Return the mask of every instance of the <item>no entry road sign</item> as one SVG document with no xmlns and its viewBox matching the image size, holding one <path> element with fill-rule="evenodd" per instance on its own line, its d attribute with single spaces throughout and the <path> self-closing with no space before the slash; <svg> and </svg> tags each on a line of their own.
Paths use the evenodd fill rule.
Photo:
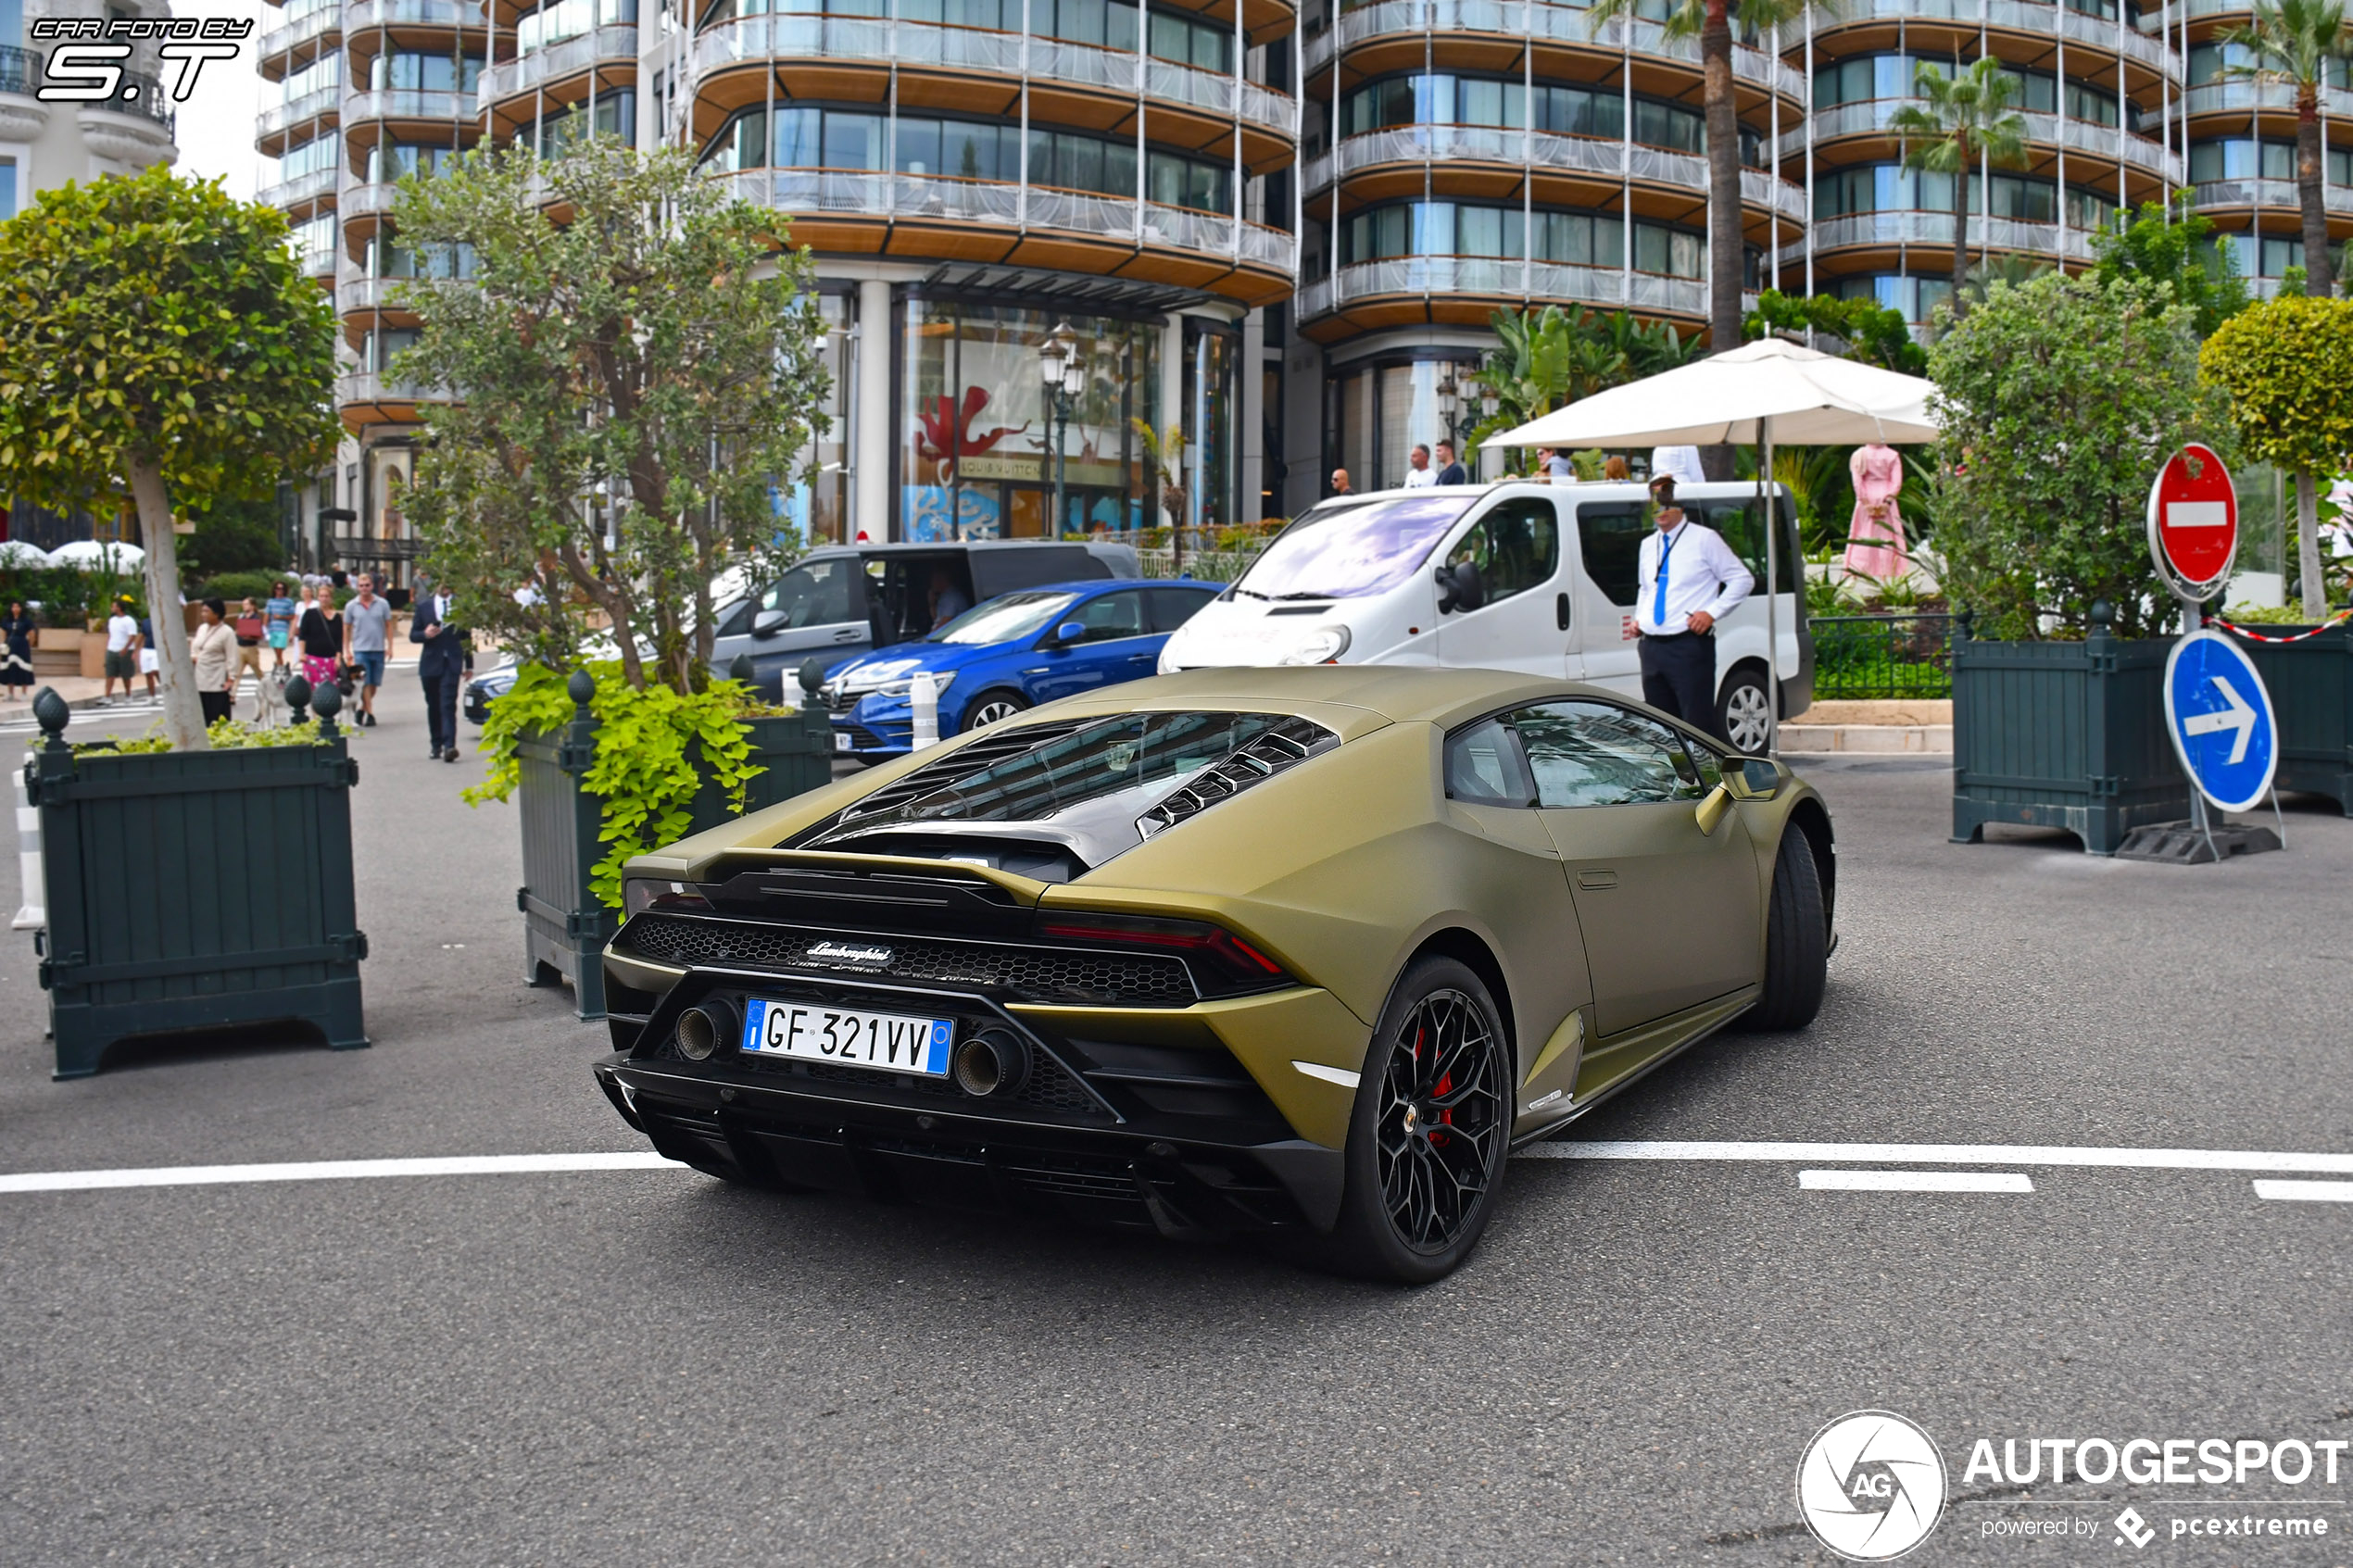
<svg viewBox="0 0 2353 1568">
<path fill-rule="evenodd" d="M 2201 629 L 2180 639 L 2169 659 L 2164 686 L 2168 727 L 2184 770 L 2206 798 L 2226 812 L 2253 809 L 2271 789 L 2278 754 L 2278 731 L 2267 691 L 2248 657 L 2224 635 Z"/>
<path fill-rule="evenodd" d="M 2234 488 L 2225 465 L 2210 447 L 2192 442 L 2176 452 L 2160 471 L 2150 492 L 2146 521 L 2150 548 L 2160 571 L 2179 596 L 2203 601 L 2220 588 L 2230 572 L 2237 541 L 2238 515 Z"/>
</svg>

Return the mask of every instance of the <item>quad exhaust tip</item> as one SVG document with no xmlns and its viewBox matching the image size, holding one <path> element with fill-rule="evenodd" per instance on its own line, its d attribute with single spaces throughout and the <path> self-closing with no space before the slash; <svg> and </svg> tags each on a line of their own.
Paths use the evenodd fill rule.
<svg viewBox="0 0 2353 1568">
<path fill-rule="evenodd" d="M 1030 1070 L 1030 1052 L 1026 1043 L 1001 1029 L 988 1029 L 957 1046 L 953 1058 L 953 1077 L 962 1090 L 979 1098 L 1016 1094 L 1026 1081 Z"/>
<path fill-rule="evenodd" d="M 683 1011 L 675 1027 L 676 1045 L 683 1059 L 698 1062 L 707 1060 L 720 1049 L 733 1045 L 738 1036 L 741 1022 L 733 1003 L 712 997 Z"/>
</svg>

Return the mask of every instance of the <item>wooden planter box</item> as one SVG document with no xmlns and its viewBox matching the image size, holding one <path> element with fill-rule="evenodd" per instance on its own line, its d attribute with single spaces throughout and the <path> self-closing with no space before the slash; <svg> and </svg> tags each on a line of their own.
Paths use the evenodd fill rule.
<svg viewBox="0 0 2353 1568">
<path fill-rule="evenodd" d="M 1966 616 L 1957 620 L 1952 650 L 1955 842 L 1977 842 L 1988 822 L 2061 828 L 2077 835 L 2092 854 L 2113 854 L 2131 829 L 2148 823 L 2183 820 L 2189 815 L 2189 788 L 2165 731 L 2161 686 L 2171 639 L 2117 640 L 2100 621 L 2082 643 L 1974 641 Z"/>
<path fill-rule="evenodd" d="M 560 731 L 525 734 L 518 746 L 524 885 L 517 890 L 517 905 L 525 921 L 524 980 L 530 985 L 567 984 L 573 991 L 576 1015 L 585 1022 L 606 1017 L 601 954 L 620 924 L 621 911 L 598 901 L 590 889 L 593 868 L 606 851 L 599 838 L 604 801 L 581 784 L 593 763 L 598 722 L 587 709 L 594 684 L 577 673 L 569 691 L 577 706 L 573 721 Z M 759 810 L 830 782 L 833 740 L 831 723 L 822 708 L 745 721 L 754 761 L 765 767 L 747 786 L 745 811 Z M 689 833 L 704 832 L 732 817 L 718 784 L 706 781 L 693 806 Z"/>
<path fill-rule="evenodd" d="M 2306 639 L 2287 644 L 2264 644 L 2239 637 L 2236 644 L 2252 659 L 2269 692 L 2280 730 L 2281 756 L 2275 777 L 2276 787 L 2323 794 L 2334 799 L 2347 815 L 2353 815 L 2353 625 L 2340 623 Z M 2292 635 L 2309 627 L 2265 627 L 2266 634 Z"/>
<path fill-rule="evenodd" d="M 333 1049 L 366 1047 L 359 966 L 368 948 L 356 919 L 349 792 L 359 773 L 341 736 L 317 746 L 135 755 L 76 754 L 60 738 L 66 717 L 60 703 L 46 742 L 25 764 L 29 797 L 40 813 L 46 917 L 38 982 L 49 994 L 57 1079 L 94 1073 L 107 1047 L 127 1037 L 290 1019 L 315 1024 Z"/>
</svg>

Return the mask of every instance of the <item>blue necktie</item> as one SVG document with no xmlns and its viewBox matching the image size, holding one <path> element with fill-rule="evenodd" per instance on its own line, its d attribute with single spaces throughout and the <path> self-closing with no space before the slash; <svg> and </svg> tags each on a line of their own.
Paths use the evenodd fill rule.
<svg viewBox="0 0 2353 1568">
<path fill-rule="evenodd" d="M 1653 621 L 1663 630 L 1666 614 L 1668 580 L 1668 564 L 1676 536 L 1674 533 L 1660 535 L 1661 545 L 1656 579 Z"/>
</svg>

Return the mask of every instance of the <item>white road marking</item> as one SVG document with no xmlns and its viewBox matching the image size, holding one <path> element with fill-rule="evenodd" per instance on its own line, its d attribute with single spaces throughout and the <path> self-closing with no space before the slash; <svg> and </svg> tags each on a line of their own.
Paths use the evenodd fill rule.
<svg viewBox="0 0 2353 1568">
<path fill-rule="evenodd" d="M 1816 1162 L 1869 1164 L 2015 1165 L 2353 1175 L 2353 1153 L 2047 1146 L 1792 1142 L 1556 1141 L 1538 1144 L 1519 1151 L 1518 1158 L 1606 1160 Z"/>
<path fill-rule="evenodd" d="M 1800 1170 L 1800 1190 L 1957 1193 L 2031 1193 L 2035 1190 L 2030 1178 L 2022 1173 L 1989 1172 L 1852 1170 Z"/>
<path fill-rule="evenodd" d="M 2328 1182 L 2266 1180 L 2258 1179 L 2252 1184 L 2258 1198 L 2272 1200 L 2319 1202 L 2353 1202 L 2353 1182 Z"/>
<path fill-rule="evenodd" d="M 418 1158 L 37 1173 L 0 1174 L 0 1193 L 16 1193 L 409 1176 L 491 1174 L 686 1168 L 650 1151 Z"/>
</svg>

